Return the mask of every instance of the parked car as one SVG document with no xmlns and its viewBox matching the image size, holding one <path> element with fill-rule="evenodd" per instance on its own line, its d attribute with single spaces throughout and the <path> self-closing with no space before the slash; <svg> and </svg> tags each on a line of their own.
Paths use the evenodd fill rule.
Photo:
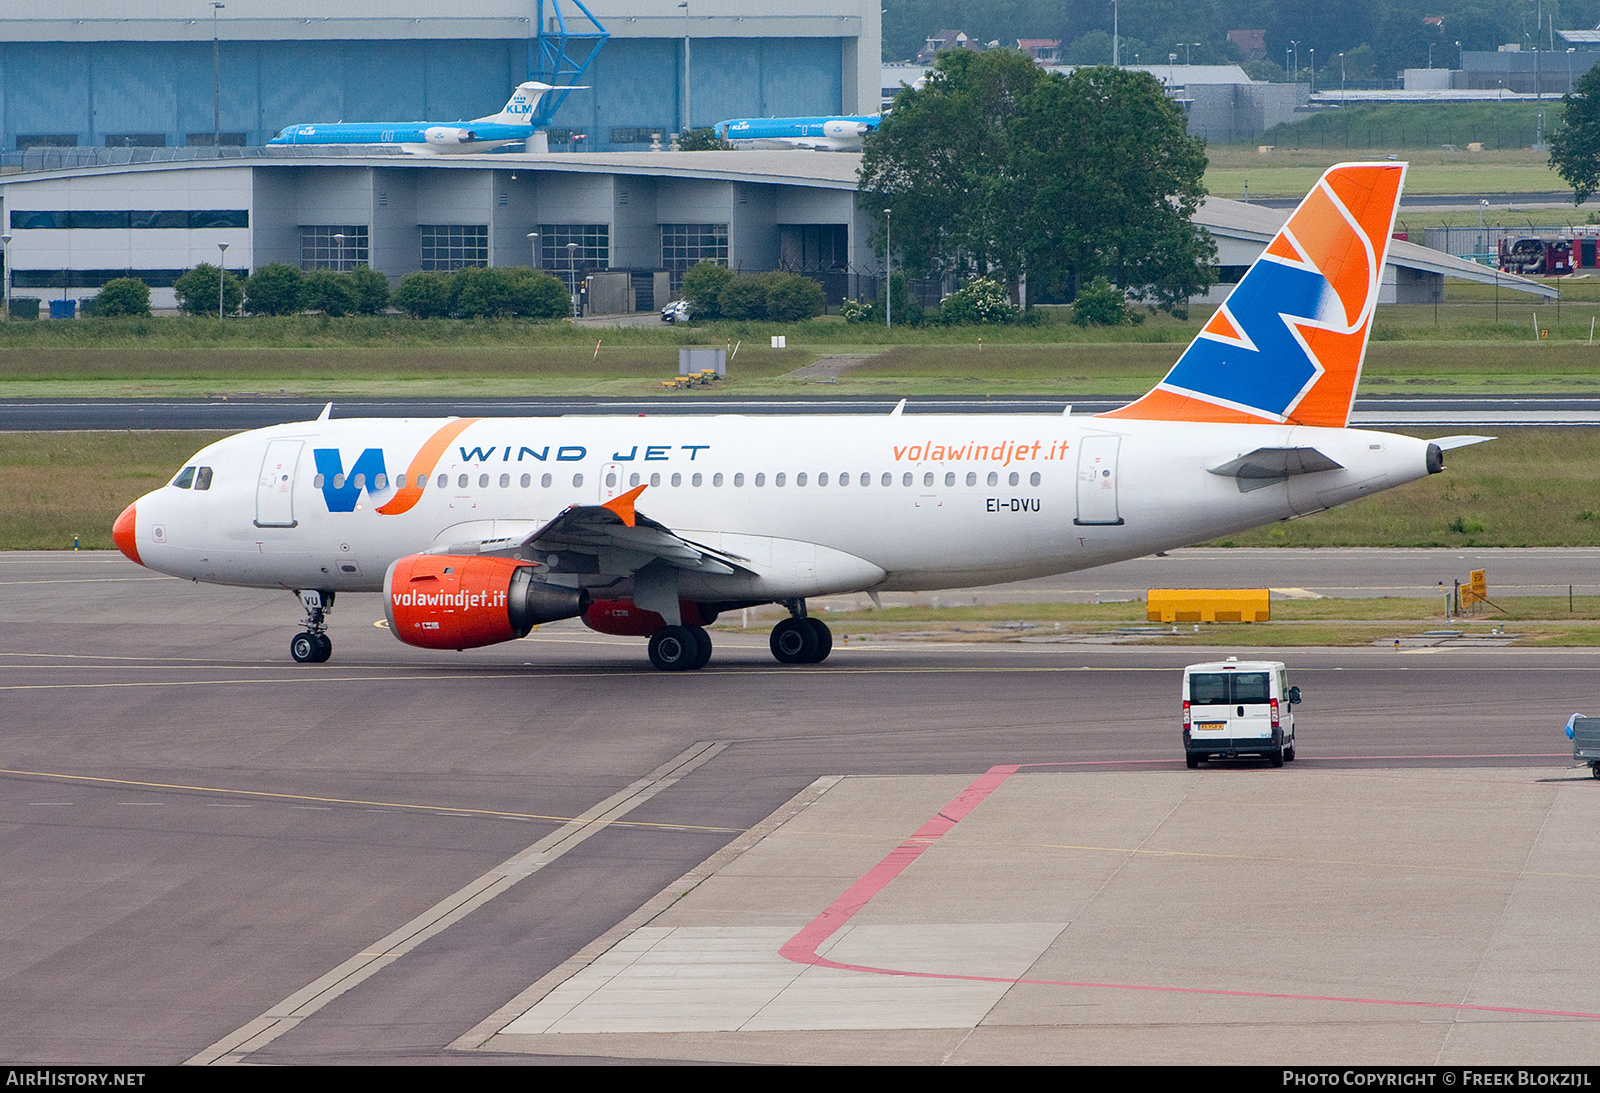
<svg viewBox="0 0 1600 1093">
<path fill-rule="evenodd" d="M 668 323 L 688 322 L 691 317 L 691 308 L 688 300 L 679 300 L 671 303 L 662 309 L 661 316 L 662 321 Z"/>
</svg>

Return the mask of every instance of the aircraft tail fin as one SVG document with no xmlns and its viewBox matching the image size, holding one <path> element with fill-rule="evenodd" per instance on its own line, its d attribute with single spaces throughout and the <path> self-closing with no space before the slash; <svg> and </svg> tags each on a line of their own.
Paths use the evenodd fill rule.
<svg viewBox="0 0 1600 1093">
<path fill-rule="evenodd" d="M 498 114 L 472 120 L 477 123 L 492 123 L 530 126 L 539 102 L 543 95 L 555 89 L 550 85 L 535 81 L 528 81 L 519 85 L 511 97 Z"/>
<path fill-rule="evenodd" d="M 1161 382 L 1141 399 L 1100 416 L 1155 420 L 1296 424 L 1344 428 L 1359 379 L 1406 169 L 1404 162 L 1344 163 L 1329 168 Z"/>
</svg>

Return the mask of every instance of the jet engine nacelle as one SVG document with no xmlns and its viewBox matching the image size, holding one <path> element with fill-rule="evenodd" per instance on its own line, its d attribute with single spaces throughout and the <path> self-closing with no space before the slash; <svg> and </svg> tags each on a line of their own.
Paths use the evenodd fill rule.
<svg viewBox="0 0 1600 1093">
<path fill-rule="evenodd" d="M 823 135 L 829 138 L 851 140 L 865 135 L 869 129 L 868 125 L 860 122 L 841 120 L 831 120 L 824 123 L 822 127 Z"/>
<path fill-rule="evenodd" d="M 456 145 L 470 143 L 476 139 L 475 133 L 471 130 L 455 127 L 436 126 L 424 129 L 424 140 L 431 145 Z"/>
<path fill-rule="evenodd" d="M 598 632 L 621 636 L 650 636 L 666 624 L 663 616 L 655 612 L 642 609 L 630 599 L 598 600 L 588 605 L 583 614 L 583 624 Z M 715 621 L 718 612 L 694 601 L 680 600 L 680 613 L 683 626 L 706 626 Z"/>
<path fill-rule="evenodd" d="M 392 634 L 408 644 L 433 649 L 462 649 L 478 647 L 523 637 L 537 624 L 581 615 L 590 602 L 582 590 L 553 586 L 533 578 L 538 566 L 520 560 L 491 556 L 413 555 L 401 558 L 389 567 L 384 584 L 386 614 Z"/>
</svg>

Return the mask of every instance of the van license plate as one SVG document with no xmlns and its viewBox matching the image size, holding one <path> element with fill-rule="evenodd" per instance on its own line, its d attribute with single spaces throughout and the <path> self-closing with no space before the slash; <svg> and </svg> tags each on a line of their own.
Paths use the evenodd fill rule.
<svg viewBox="0 0 1600 1093">
<path fill-rule="evenodd" d="M 1227 726 L 1227 722 L 1199 722 L 1196 726 L 1197 730 L 1202 731 L 1219 731 L 1224 730 Z"/>
</svg>

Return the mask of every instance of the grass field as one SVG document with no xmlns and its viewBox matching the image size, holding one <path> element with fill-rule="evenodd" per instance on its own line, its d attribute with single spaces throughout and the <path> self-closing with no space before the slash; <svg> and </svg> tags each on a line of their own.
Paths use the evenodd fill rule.
<svg viewBox="0 0 1600 1093">
<path fill-rule="evenodd" d="M 1412 147 L 1276 147 L 1265 155 L 1253 147 L 1210 145 L 1207 150 L 1210 162 L 1204 178 L 1208 192 L 1219 197 L 1242 199 L 1247 191 L 1250 197 L 1303 197 L 1327 167 L 1339 162 L 1392 157 L 1410 163 L 1405 190 L 1412 194 L 1468 194 L 1570 190 L 1566 183 L 1548 166 L 1548 154 L 1525 148 L 1471 152 Z M 1532 144 L 1531 125 L 1525 143 Z M 1261 145 L 1274 143 L 1263 136 Z"/>
<path fill-rule="evenodd" d="M 1143 602 L 1107 604 L 999 604 L 969 607 L 920 607 L 828 613 L 826 618 L 838 641 L 884 639 L 995 642 L 1027 637 L 1103 637 L 1116 634 L 1119 641 L 1144 644 L 1257 647 L 1328 646 L 1365 646 L 1445 628 L 1483 637 L 1496 627 L 1518 635 L 1518 645 L 1589 646 L 1600 642 L 1600 597 L 1520 597 L 1495 601 L 1505 610 L 1486 609 L 1472 616 L 1446 618 L 1443 599 L 1395 598 L 1273 600 L 1270 623 L 1181 624 L 1175 629 L 1147 622 Z"/>
<path fill-rule="evenodd" d="M 1600 491 L 1593 468 L 1600 464 L 1600 430 L 1577 428 L 1521 428 L 1505 430 L 1496 442 L 1449 452 L 1447 471 L 1339 509 L 1237 535 L 1220 545 L 1303 546 L 1492 546 L 1600 545 Z M 211 432 L 0 433 L 0 549 L 68 549 L 77 535 L 84 547 L 109 548 L 111 523 L 129 502 L 173 476 L 189 455 L 221 434 Z M 1413 435 L 1439 435 L 1446 430 L 1402 430 Z"/>
</svg>

